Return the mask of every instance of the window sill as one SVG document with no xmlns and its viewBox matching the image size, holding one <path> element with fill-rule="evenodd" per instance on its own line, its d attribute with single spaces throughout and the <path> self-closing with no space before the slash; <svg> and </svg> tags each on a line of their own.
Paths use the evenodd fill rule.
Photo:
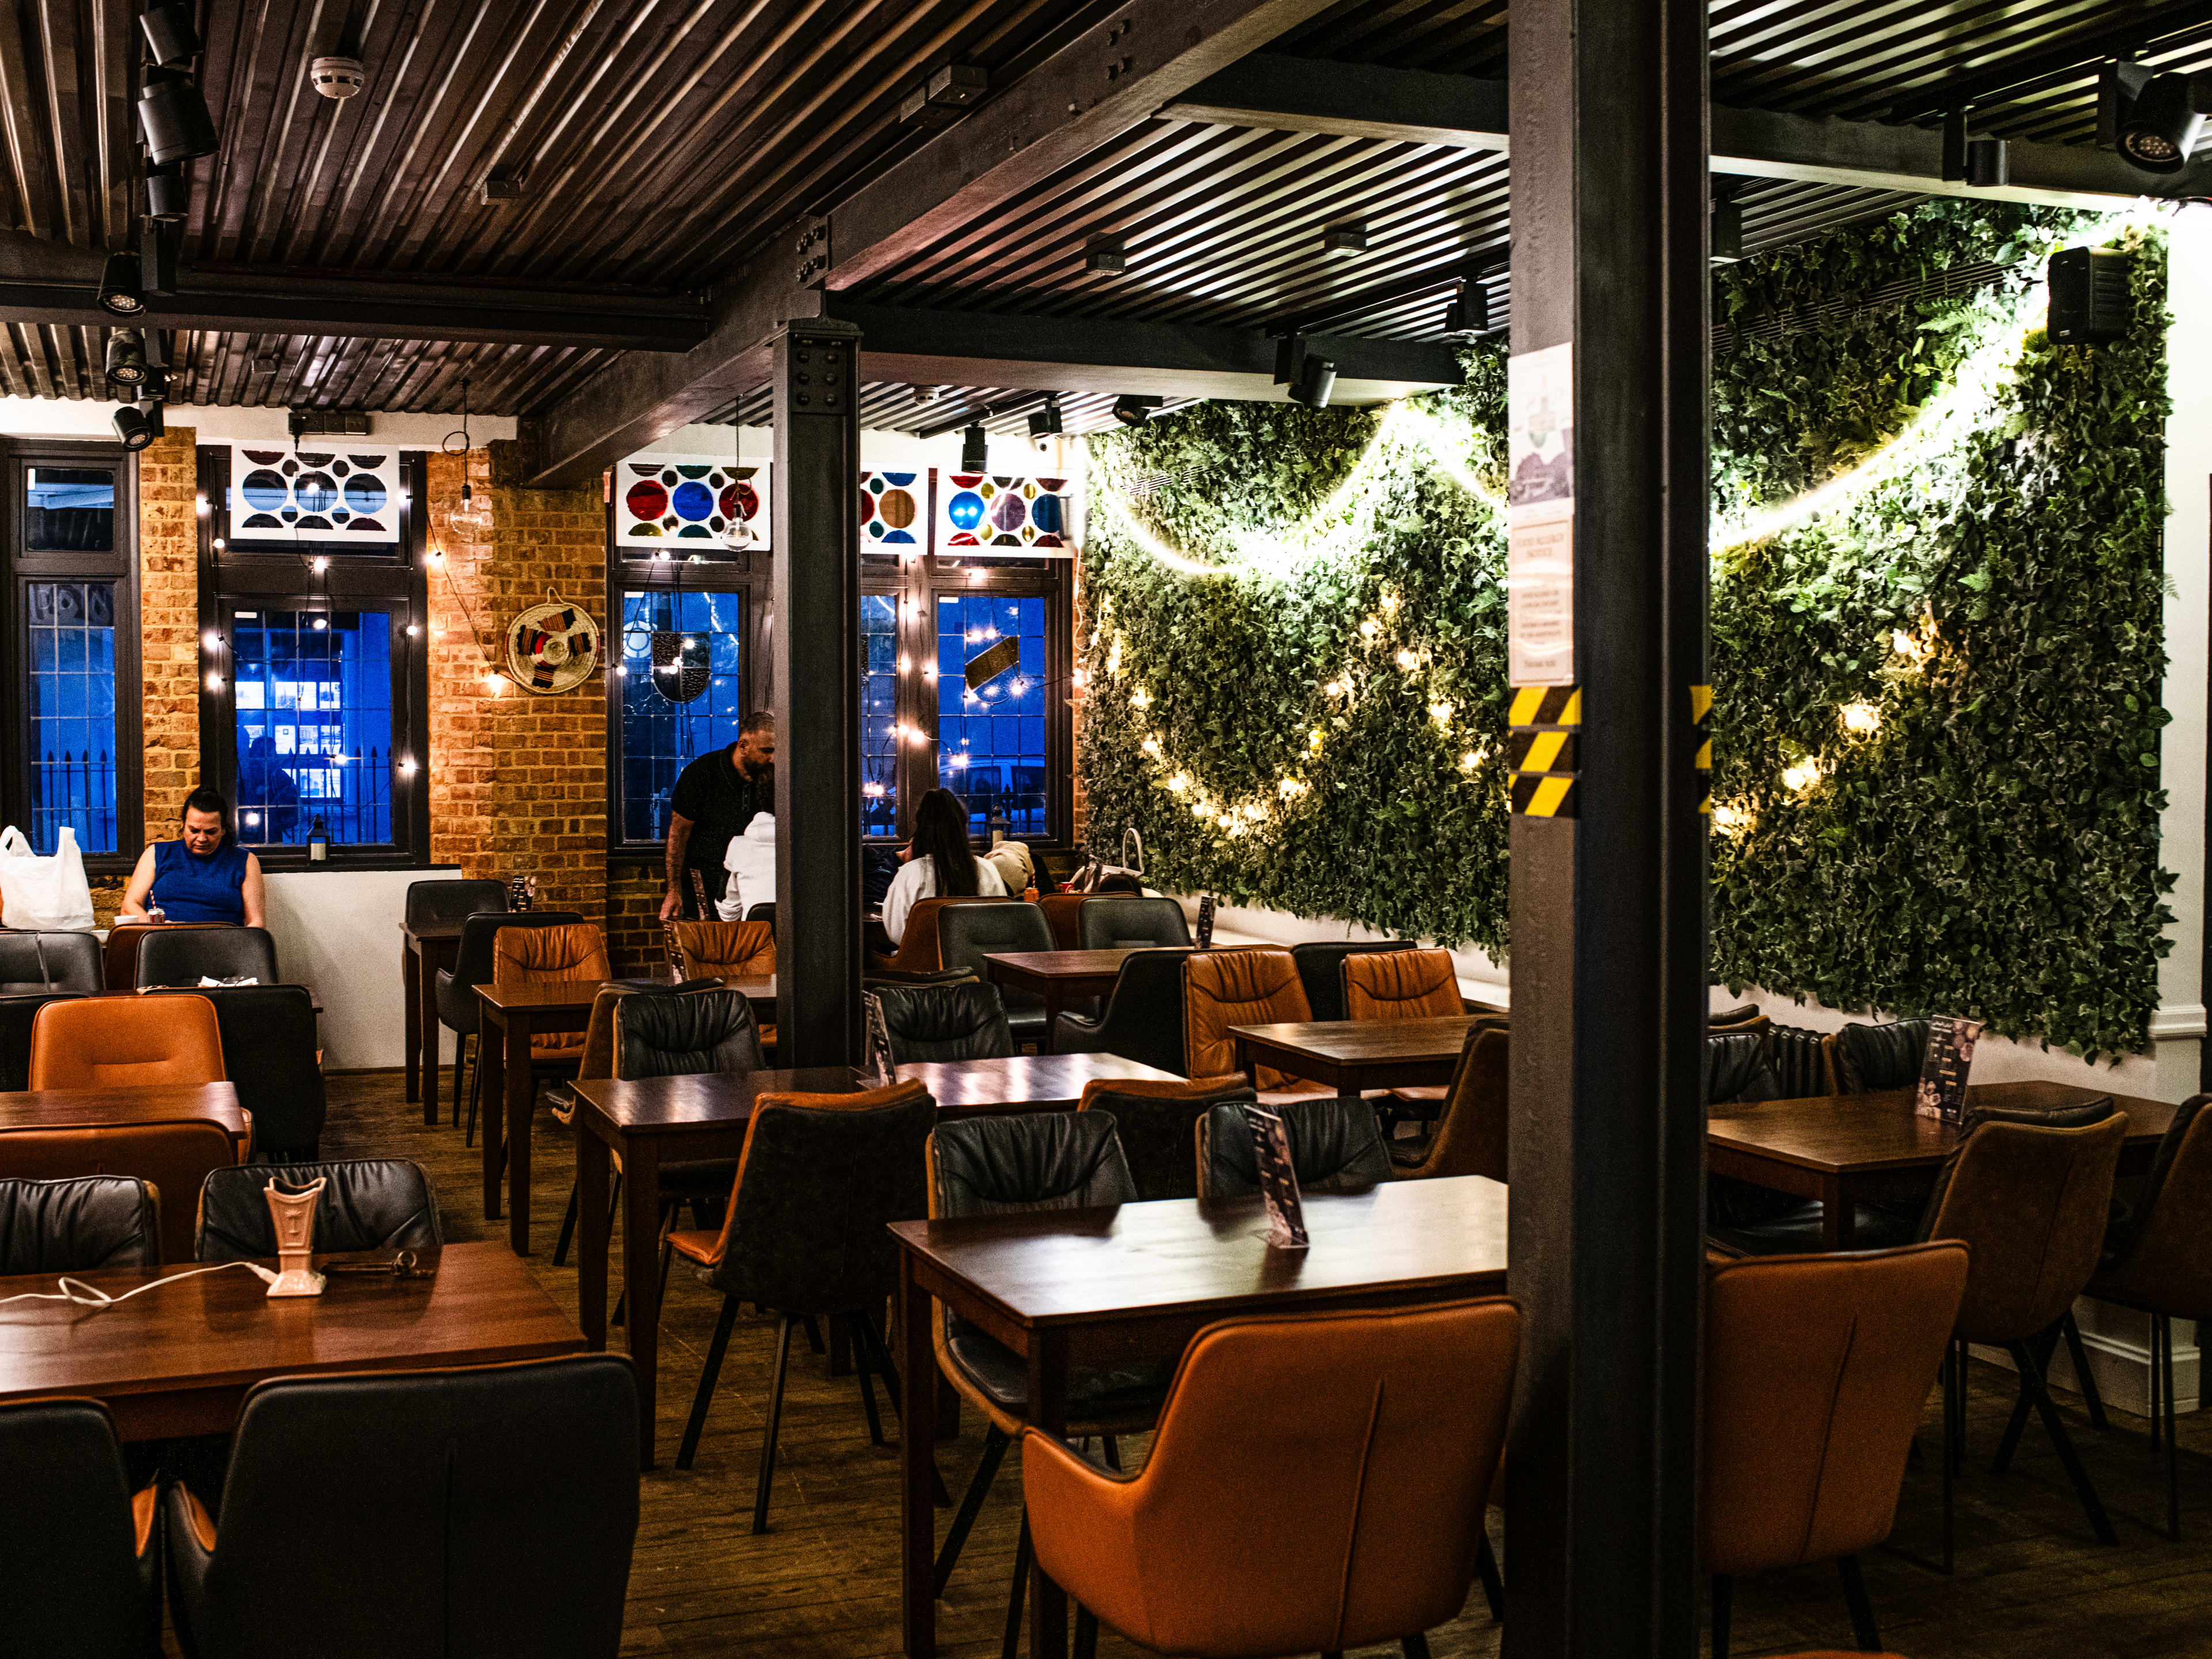
<svg viewBox="0 0 2212 1659">
<path fill-rule="evenodd" d="M 428 872 L 459 867 L 452 865 L 433 866 L 403 854 L 380 853 L 343 854 L 334 848 L 329 860 L 311 862 L 304 854 L 288 857 L 248 845 L 246 849 L 258 858 L 264 874 L 405 870 Z"/>
</svg>

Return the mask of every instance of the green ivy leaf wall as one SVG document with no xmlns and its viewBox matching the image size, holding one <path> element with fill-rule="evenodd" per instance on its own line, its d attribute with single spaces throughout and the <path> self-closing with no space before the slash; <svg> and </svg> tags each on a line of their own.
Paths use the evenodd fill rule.
<svg viewBox="0 0 2212 1659">
<path fill-rule="evenodd" d="M 2057 349 L 2029 331 L 2027 288 L 2051 247 L 2111 236 L 2087 216 L 2010 204 L 1929 203 L 1720 272 L 1713 403 L 1715 523 L 1759 532 L 1716 556 L 1712 607 L 1717 755 L 1712 946 L 1715 977 L 1844 1006 L 1973 1012 L 2005 1036 L 2040 1036 L 2089 1054 L 2144 1047 L 2172 878 L 2157 867 L 2165 317 L 2163 243 L 2132 232 L 2135 327 L 2113 346 Z M 1467 385 L 1381 412 L 1213 403 L 1089 444 L 1091 497 L 1079 642 L 1089 686 L 1079 752 L 1094 848 L 1111 855 L 1125 823 L 1141 827 L 1158 884 L 1501 953 L 1507 941 L 1504 526 L 1498 503 L 1503 357 L 1469 352 Z M 1802 525 L 1761 519 L 1873 457 L 1844 498 Z M 2008 275 L 1947 296 L 1929 278 L 1984 276 Z"/>
</svg>

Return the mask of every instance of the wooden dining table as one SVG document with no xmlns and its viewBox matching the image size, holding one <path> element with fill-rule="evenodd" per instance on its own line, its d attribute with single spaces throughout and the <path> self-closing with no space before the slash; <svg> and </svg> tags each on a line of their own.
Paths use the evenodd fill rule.
<svg viewBox="0 0 2212 1659">
<path fill-rule="evenodd" d="M 1030 1424 L 1053 1433 L 1066 1430 L 1067 1376 L 1077 1365 L 1142 1356 L 1173 1360 L 1204 1326 L 1235 1315 L 1402 1305 L 1504 1291 L 1507 1261 L 1507 1188 L 1497 1182 L 1473 1176 L 1385 1183 L 1362 1192 L 1305 1195 L 1310 1248 L 1293 1251 L 1272 1249 L 1261 1199 L 1143 1201 L 1108 1208 L 899 1223 L 890 1229 L 899 1245 L 902 1375 L 911 1379 L 933 1374 L 932 1297 L 977 1325 L 1026 1361 Z M 909 1659 L 926 1659 L 934 1652 L 934 1389 L 908 1388 L 902 1400 L 902 1634 Z M 1066 1595 L 1039 1571 L 1030 1596 L 1032 1659 L 1060 1659 L 1066 1650 Z"/>
<path fill-rule="evenodd" d="M 1050 1048 L 1053 1028 L 1068 1001 L 1109 994 L 1118 978 L 1121 964 L 1136 950 L 1152 947 L 989 953 L 982 958 L 988 980 L 1004 988 L 1039 996 L 1047 1009 L 1045 1047 Z"/>
<path fill-rule="evenodd" d="M 1823 1205 L 1822 1249 L 1850 1249 L 1856 1241 L 1856 1206 L 1885 1201 L 1910 1203 L 1924 1198 L 1941 1164 L 1959 1143 L 1959 1126 L 1917 1115 L 1913 1090 L 1713 1105 L 1708 1112 L 1707 1170 L 1796 1197 L 1817 1200 Z M 1968 1086 L 1966 1107 L 2049 1110 L 2110 1098 L 2129 1123 L 2121 1158 L 2124 1170 L 2146 1164 L 2177 1109 L 2173 1104 L 2052 1081 L 2032 1080 Z"/>
<path fill-rule="evenodd" d="M 231 1432 L 244 1395 L 255 1383 L 275 1376 L 482 1365 L 547 1358 L 581 1351 L 584 1337 L 537 1282 L 528 1266 L 496 1243 L 455 1244 L 422 1253 L 436 1268 L 428 1279 L 331 1274 L 321 1297 L 270 1299 L 265 1283 L 242 1266 L 199 1273 L 189 1261 L 159 1269 L 84 1271 L 70 1276 L 113 1297 L 165 1278 L 180 1281 L 97 1310 L 59 1301 L 19 1301 L 0 1305 L 0 1401 L 57 1395 L 95 1397 L 106 1404 L 126 1442 Z M 0 1298 L 57 1290 L 55 1273 L 0 1278 Z"/>
<path fill-rule="evenodd" d="M 585 1031 L 599 992 L 605 981 L 580 981 L 477 986 L 483 1026 L 480 1044 L 483 1203 L 486 1219 L 498 1219 L 501 1215 L 501 1176 L 504 1168 L 511 1248 L 520 1255 L 530 1253 L 532 1128 L 536 1089 L 530 1054 L 532 1039 L 542 1034 Z M 745 996 L 763 1024 L 774 1018 L 777 981 L 772 975 L 724 979 L 717 982 Z"/>
<path fill-rule="evenodd" d="M 735 1158 L 740 1154 L 756 1100 L 765 1093 L 855 1093 L 873 1086 L 873 1079 L 850 1067 L 833 1067 L 579 1081 L 577 1091 L 579 1320 L 587 1340 L 595 1350 L 606 1346 L 611 1161 L 619 1157 L 623 1172 L 622 1247 L 626 1295 L 625 1341 L 638 1379 L 641 1460 L 653 1468 L 659 1346 L 660 1170 L 665 1164 Z M 1113 1054 L 1093 1054 L 902 1065 L 899 1080 L 920 1080 L 928 1087 L 943 1116 L 1072 1108 L 1085 1083 L 1095 1079 L 1172 1080 L 1174 1075 Z"/>
<path fill-rule="evenodd" d="M 1229 1026 L 1236 1048 L 1235 1066 L 1249 1077 L 1261 1066 L 1330 1085 L 1344 1095 L 1372 1089 L 1449 1084 L 1469 1030 L 1482 1015 L 1467 1014 L 1414 1018 L 1293 1022 Z"/>
<path fill-rule="evenodd" d="M 79 1128 L 207 1120 L 221 1125 L 230 1135 L 242 1159 L 251 1139 L 252 1115 L 239 1104 L 235 1086 L 228 1081 L 204 1085 L 114 1087 L 0 1092 L 0 1133 L 24 1130 Z"/>
</svg>

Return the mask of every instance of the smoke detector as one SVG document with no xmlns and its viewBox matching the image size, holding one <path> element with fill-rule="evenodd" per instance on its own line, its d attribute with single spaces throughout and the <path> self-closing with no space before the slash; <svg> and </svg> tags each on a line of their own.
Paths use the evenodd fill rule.
<svg viewBox="0 0 2212 1659">
<path fill-rule="evenodd" d="M 365 84 L 365 69 L 361 60 L 348 56 L 318 57 L 311 61 L 309 74 L 310 82 L 317 92 L 325 97 L 337 100 L 348 100 L 362 91 Z"/>
</svg>

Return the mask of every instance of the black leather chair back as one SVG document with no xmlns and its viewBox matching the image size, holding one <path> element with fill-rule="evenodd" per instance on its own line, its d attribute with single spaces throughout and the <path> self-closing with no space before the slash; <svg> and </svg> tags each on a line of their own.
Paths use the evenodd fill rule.
<svg viewBox="0 0 2212 1659">
<path fill-rule="evenodd" d="M 64 991 L 95 995 L 105 989 L 103 949 L 97 937 L 89 932 L 0 930 L 0 995 Z"/>
<path fill-rule="evenodd" d="M 561 911 L 532 911 L 523 913 L 472 913 L 465 919 L 453 970 L 440 970 L 435 992 L 441 1024 L 459 1032 L 470 1035 L 478 1031 L 480 1003 L 474 992 L 477 987 L 490 983 L 494 977 L 494 940 L 502 927 L 536 927 L 571 925 L 584 920 L 578 913 Z"/>
<path fill-rule="evenodd" d="M 71 1659 L 149 1659 L 161 1651 L 156 1548 L 138 1557 L 125 1467 L 112 1420 L 105 1407 L 92 1400 L 56 1399 L 0 1405 L 0 1522 L 10 1541 L 0 1558 L 0 1607 L 7 1609 L 0 1650 L 14 1656 L 70 1656 Z"/>
<path fill-rule="evenodd" d="M 1347 1017 L 1342 980 L 1342 961 L 1347 955 L 1367 951 L 1415 949 L 1412 941 L 1312 941 L 1291 945 L 1291 953 L 1304 988 L 1313 1021 L 1342 1020 Z"/>
<path fill-rule="evenodd" d="M 233 1081 L 240 1105 L 252 1115 L 252 1155 L 277 1159 L 314 1158 L 328 1112 L 325 1084 L 318 1058 L 317 1021 L 309 989 L 295 985 L 210 988 L 192 993 L 215 1004 L 227 1076 Z"/>
<path fill-rule="evenodd" d="M 714 1288 L 780 1313 L 825 1315 L 879 1310 L 896 1285 L 897 1262 L 889 1224 L 926 1218 L 925 1147 L 936 1121 L 936 1103 L 916 1085 L 906 1097 L 874 1109 L 850 1110 L 771 1104 L 757 1106 L 750 1128 L 724 1255 L 699 1275 Z"/>
<path fill-rule="evenodd" d="M 144 928 L 137 955 L 135 983 L 138 987 L 194 987 L 203 976 L 219 978 L 252 977 L 264 986 L 281 982 L 273 938 L 264 927 L 179 926 Z"/>
<path fill-rule="evenodd" d="M 100 1176 L 55 1180 L 0 1180 L 0 1276 L 99 1270 L 161 1266 L 159 1213 L 152 1188 L 137 1178 Z M 176 1201 L 191 1201 L 180 1194 Z"/>
<path fill-rule="evenodd" d="M 1057 948 L 1049 921 L 1040 905 L 1018 901 L 947 904 L 939 914 L 940 957 L 943 967 L 967 969 L 980 979 L 988 976 L 983 957 L 991 953 L 1049 951 Z M 1029 993 L 1013 992 L 1001 997 L 1018 1041 L 1042 1040 L 1047 1036 L 1042 1000 Z"/>
<path fill-rule="evenodd" d="M 1807 1029 L 1772 1024 L 1766 1030 L 1769 1059 L 1775 1067 L 1781 1092 L 1778 1098 L 1797 1099 L 1832 1094 L 1834 1086 L 1830 1078 L 1824 1034 Z"/>
<path fill-rule="evenodd" d="M 410 1160 L 386 1158 L 221 1168 L 209 1173 L 201 1189 L 195 1255 L 202 1263 L 273 1258 L 277 1249 L 264 1190 L 273 1179 L 287 1192 L 328 1178 L 317 1206 L 313 1247 L 318 1254 L 436 1247 L 444 1242 L 435 1200 L 423 1168 Z"/>
<path fill-rule="evenodd" d="M 764 921 L 774 926 L 775 920 L 775 906 L 771 901 L 753 904 L 746 911 L 743 919 L 749 921 Z"/>
<path fill-rule="evenodd" d="M 1255 1091 L 1247 1085 L 1202 1096 L 1181 1097 L 1101 1091 L 1088 1096 L 1086 1111 L 1111 1116 L 1139 1200 L 1146 1201 L 1194 1199 L 1199 1195 L 1194 1152 L 1196 1124 L 1218 1104 L 1255 1102 Z"/>
<path fill-rule="evenodd" d="M 1053 1031 L 1053 1051 L 1061 1053 L 1091 1052 L 1109 1053 L 1179 1075 L 1185 1066 L 1185 1011 L 1182 985 L 1182 966 L 1192 952 L 1187 949 L 1164 948 L 1136 951 L 1123 961 L 1102 1013 L 1096 1021 L 1063 1013 Z"/>
<path fill-rule="evenodd" d="M 404 921 L 410 926 L 432 922 L 459 921 L 479 912 L 505 912 L 508 907 L 507 884 L 496 879 L 416 881 L 409 885 L 405 896 Z"/>
<path fill-rule="evenodd" d="M 1192 943 L 1186 919 L 1178 902 L 1167 897 L 1104 897 L 1087 899 L 1079 909 L 1079 943 L 1083 950 L 1158 946 L 1171 947 L 1188 946 Z"/>
<path fill-rule="evenodd" d="M 685 994 L 635 994 L 620 998 L 615 1005 L 614 1077 L 623 1079 L 757 1071 L 764 1065 L 757 1024 L 746 997 L 732 990 L 716 988 Z"/>
<path fill-rule="evenodd" d="M 1139 1194 L 1110 1114 L 1095 1109 L 1081 1112 L 1048 1112 L 982 1115 L 939 1123 L 930 1139 L 930 1166 L 939 1218 L 1109 1206 L 1138 1200 Z"/>
<path fill-rule="evenodd" d="M 1919 1079 L 1930 1028 L 1929 1020 L 1916 1018 L 1875 1024 L 1848 1024 L 1837 1035 L 1835 1054 L 1838 1087 L 1845 1095 L 1914 1087 Z"/>
<path fill-rule="evenodd" d="M 1784 1098 L 1781 1083 L 1770 1058 L 1763 1033 L 1709 1032 L 1704 1062 L 1704 1086 L 1706 1101 L 1713 1104 L 1759 1102 Z"/>
<path fill-rule="evenodd" d="M 317 1659 L 386 1659 L 390 1655 L 471 1655 L 477 1659 L 611 1659 L 620 1646 L 626 1588 L 639 1510 L 636 1384 L 627 1357 L 602 1353 L 483 1369 L 276 1379 L 252 1390 L 238 1418 L 212 1553 L 198 1546 L 179 1486 L 168 1492 L 173 1619 L 188 1650 L 211 1656 L 313 1651 Z"/>
<path fill-rule="evenodd" d="M 0 996 L 0 1091 L 20 1091 L 28 1089 L 32 1027 L 39 1009 L 49 1002 L 77 994 L 77 992 Z"/>
<path fill-rule="evenodd" d="M 997 986 L 969 978 L 950 983 L 882 987 L 875 992 L 882 1005 L 894 1060 L 901 1063 L 959 1060 L 1012 1056 L 1016 1048 Z"/>
<path fill-rule="evenodd" d="M 1302 1192 L 1357 1191 L 1393 1179 L 1394 1171 L 1372 1104 L 1364 1099 L 1318 1097 L 1285 1102 L 1267 1109 L 1283 1118 L 1297 1177 Z M 1200 1121 L 1197 1164 L 1200 1197 L 1216 1198 L 1254 1195 L 1261 1191 L 1254 1138 L 1241 1106 L 1220 1104 Z"/>
</svg>

